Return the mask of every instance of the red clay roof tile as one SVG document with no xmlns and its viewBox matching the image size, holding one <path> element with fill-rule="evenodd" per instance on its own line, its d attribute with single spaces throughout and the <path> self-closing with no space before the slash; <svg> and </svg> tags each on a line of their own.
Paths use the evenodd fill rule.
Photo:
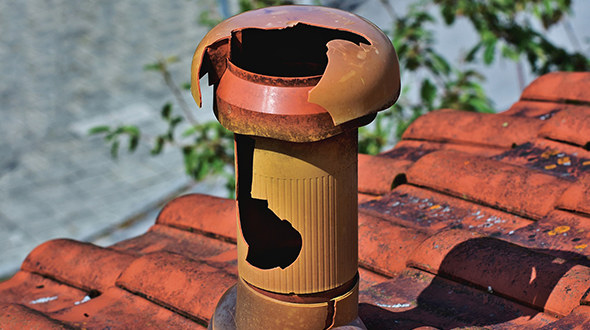
<svg viewBox="0 0 590 330">
<path fill-rule="evenodd" d="M 562 317 L 570 313 L 573 308 L 577 307 L 590 286 L 590 268 L 528 249 L 500 240 L 489 237 L 482 237 L 467 231 L 452 230 L 443 232 L 431 237 L 416 250 L 408 260 L 408 265 L 420 269 L 497 293 L 497 294 L 557 317 Z"/>
<path fill-rule="evenodd" d="M 358 191 L 365 194 L 380 195 L 391 191 L 394 179 L 400 174 L 403 174 L 413 162 L 409 160 L 399 160 L 386 157 L 372 156 L 359 154 L 358 167 L 359 165 L 358 176 Z"/>
<path fill-rule="evenodd" d="M 533 118 L 504 116 L 504 115 L 470 112 L 455 110 L 438 110 L 419 117 L 404 133 L 402 139 L 424 140 L 438 142 L 446 142 L 504 148 L 509 148 L 514 144 L 521 144 L 529 141 L 536 136 L 543 122 Z"/>
<path fill-rule="evenodd" d="M 589 150 L 590 148 L 590 107 L 576 107 L 563 110 L 555 115 L 553 119 L 546 122 L 541 128 L 539 132 L 539 136 L 558 141 L 574 144 Z"/>
<path fill-rule="evenodd" d="M 82 301 L 88 293 L 82 290 L 54 281 L 42 276 L 23 271 L 18 271 L 10 281 L 0 283 L 0 303 L 16 303 L 44 313 L 54 312 L 73 305 L 77 302 Z"/>
<path fill-rule="evenodd" d="M 397 274 L 406 267 L 406 259 L 419 244 L 427 238 L 427 235 L 414 229 L 402 227 L 393 223 L 363 214 L 359 214 L 359 237 L 363 237 L 363 244 L 359 245 L 359 264 L 363 267 L 370 269 L 380 274 L 388 276 L 392 276 Z M 387 237 L 389 241 L 388 244 L 383 244 L 383 237 Z"/>
<path fill-rule="evenodd" d="M 541 120 L 545 120 L 549 119 L 554 115 L 559 112 L 566 107 L 566 105 L 557 103 L 548 102 L 526 101 L 521 101 L 514 104 L 507 110 L 501 113 L 502 115 L 520 117 L 536 118 Z"/>
<path fill-rule="evenodd" d="M 225 241 L 202 235 L 196 235 L 192 232 L 163 225 L 156 224 L 150 228 L 148 232 L 140 236 L 116 244 L 110 247 L 111 249 L 123 252 L 128 254 L 133 253 L 141 255 L 153 252 L 164 251 L 180 254 L 195 259 L 205 258 L 217 255 L 225 252 L 235 247 L 235 245 Z"/>
<path fill-rule="evenodd" d="M 206 329 L 205 323 L 195 322 L 184 317 L 175 312 L 154 303 L 148 300 L 117 287 L 113 286 L 101 295 L 86 302 L 49 315 L 53 319 L 62 321 L 77 329 L 103 329 L 107 328 L 116 329 Z"/>
<path fill-rule="evenodd" d="M 572 184 L 561 196 L 557 202 L 556 206 L 557 208 L 574 212 L 582 213 L 590 217 L 590 172 L 587 175 L 580 177 L 578 181 Z"/>
<path fill-rule="evenodd" d="M 56 330 L 71 329 L 73 328 L 58 321 L 53 320 L 42 313 L 17 304 L 0 304 L 0 329 L 7 330 L 20 330 L 24 329 L 37 330 Z"/>
<path fill-rule="evenodd" d="M 198 231 L 208 235 L 225 239 L 235 243 L 237 234 L 236 223 L 236 212 L 235 201 L 211 196 L 199 195 L 186 195 L 175 199 L 167 204 L 158 216 L 156 223 L 189 230 Z"/>
<path fill-rule="evenodd" d="M 431 235 L 445 229 L 467 229 L 490 235 L 500 235 L 530 224 L 532 220 L 498 210 L 475 203 L 426 189 L 409 185 L 401 185 L 389 194 L 374 199 L 360 205 L 359 210 L 364 213 L 379 217 L 402 226 L 413 228 Z"/>
<path fill-rule="evenodd" d="M 590 75 L 586 72 L 553 72 L 542 76 L 533 81 L 523 92 L 521 96 L 521 100 L 534 100 L 558 102 L 576 101 L 579 102 L 590 102 Z"/>
<path fill-rule="evenodd" d="M 120 273 L 136 258 L 127 254 L 89 244 L 66 239 L 59 239 L 46 242 L 34 249 L 28 256 L 21 266 L 21 270 L 38 274 L 86 291 L 95 290 L 102 292 L 114 284 Z"/>
<path fill-rule="evenodd" d="M 504 113 L 496 115 L 443 110 L 432 113 L 417 120 L 393 149 L 376 156 L 359 155 L 359 233 L 360 315 L 369 329 L 442 329 L 478 327 L 488 329 L 590 329 L 590 276 L 590 151 L 583 148 L 588 141 L 590 73 L 557 73 L 541 77 L 525 90 L 521 100 Z M 36 248 L 23 263 L 22 270 L 9 280 L 0 284 L 0 329 L 38 328 L 49 329 L 74 328 L 205 328 L 220 295 L 237 279 L 235 201 L 196 194 L 179 197 L 164 207 L 155 225 L 145 234 L 107 248 L 66 240 L 51 241 Z"/>
<path fill-rule="evenodd" d="M 237 276 L 222 269 L 214 268 L 202 262 L 189 259 L 180 255 L 162 252 L 146 255 L 134 261 L 121 275 L 117 282 L 118 286 L 177 312 L 182 315 L 194 320 L 200 320 L 207 323 L 214 310 L 218 300 L 229 287 L 236 283 Z"/>
<path fill-rule="evenodd" d="M 423 186 L 468 200 L 480 203 L 526 217 L 533 219 L 539 219 L 546 215 L 554 206 L 557 199 L 569 186 L 568 182 L 552 176 L 486 158 L 453 151 L 440 151 L 425 156 L 415 163 L 406 173 L 408 182 L 419 186 Z"/>
<path fill-rule="evenodd" d="M 487 292 L 472 288 L 430 273 L 409 268 L 400 275 L 362 292 L 360 296 L 359 314 L 368 329 L 428 329 L 429 326 L 435 329 L 451 329 L 471 326 L 475 329 L 537 329 L 554 321 L 554 317 Z"/>
</svg>

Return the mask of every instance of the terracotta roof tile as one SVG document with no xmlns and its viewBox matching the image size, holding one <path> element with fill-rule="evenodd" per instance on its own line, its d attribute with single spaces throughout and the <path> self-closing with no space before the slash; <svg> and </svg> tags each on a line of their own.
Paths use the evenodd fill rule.
<svg viewBox="0 0 590 330">
<path fill-rule="evenodd" d="M 164 251 L 180 254 L 194 259 L 207 258 L 223 253 L 234 248 L 235 245 L 222 240 L 202 235 L 196 235 L 188 230 L 183 230 L 163 225 L 156 224 L 150 228 L 148 232 L 138 237 L 115 244 L 109 249 L 120 251 L 126 253 L 132 253 L 141 255 L 153 252 Z"/>
<path fill-rule="evenodd" d="M 159 215 L 156 223 L 189 230 L 198 231 L 208 235 L 225 239 L 232 242 L 236 243 L 236 209 L 234 201 L 211 196 L 197 195 L 186 195 L 175 199 L 165 206 Z"/>
<path fill-rule="evenodd" d="M 511 117 L 502 115 L 470 112 L 455 110 L 438 110 L 419 117 L 404 133 L 402 139 L 424 140 L 438 142 L 448 142 L 462 144 L 477 145 L 500 148 L 509 148 L 514 144 L 521 144 L 529 141 L 536 136 L 539 129 L 544 123 L 533 118 L 519 117 Z"/>
<path fill-rule="evenodd" d="M 521 100 L 534 100 L 558 102 L 565 102 L 569 101 L 580 102 L 590 102 L 590 93 L 587 92 L 590 90 L 590 75 L 586 72 L 553 72 L 540 77 L 531 83 L 523 92 L 521 96 Z"/>
<path fill-rule="evenodd" d="M 238 275 L 207 265 L 206 263 L 189 259 L 180 255 L 162 252 L 146 255 L 134 261 L 121 275 L 117 281 L 118 286 L 177 312 L 182 315 L 192 319 L 208 322 L 214 310 L 218 300 L 229 287 L 236 283 Z"/>
<path fill-rule="evenodd" d="M 412 124 L 396 147 L 377 156 L 359 155 L 359 235 L 360 315 L 369 329 L 441 329 L 464 328 L 507 329 L 590 329 L 590 216 L 590 152 L 587 148 L 590 118 L 590 73 L 555 73 L 541 77 L 525 90 L 522 99 L 502 114 L 482 114 L 444 110 L 425 115 Z M 105 248 L 69 240 L 52 240 L 34 249 L 13 279 L 0 283 L 0 329 L 125 328 L 205 328 L 219 297 L 237 280 L 236 225 L 236 201 L 195 194 L 177 198 L 164 207 L 155 224 L 143 235 Z"/>
<path fill-rule="evenodd" d="M 445 229 L 468 229 L 494 236 L 509 232 L 532 223 L 532 220 L 491 208 L 479 204 L 426 189 L 409 185 L 403 185 L 398 187 L 389 194 L 364 203 L 359 206 L 361 212 L 382 218 L 402 226 L 413 228 L 431 235 Z"/>
<path fill-rule="evenodd" d="M 590 216 L 590 173 L 587 175 L 583 176 L 576 182 L 571 185 L 561 196 L 556 205 L 557 208 L 574 212 L 582 213 L 586 215 Z"/>
<path fill-rule="evenodd" d="M 85 243 L 64 239 L 59 239 L 46 242 L 34 249 L 28 256 L 21 266 L 22 270 L 44 276 L 86 291 L 95 290 L 102 292 L 114 284 L 120 273 L 136 258 L 127 254 Z"/>
<path fill-rule="evenodd" d="M 144 298 L 114 286 L 101 295 L 86 302 L 49 315 L 53 319 L 62 321 L 69 325 L 78 329 L 104 329 L 109 327 L 116 329 L 206 329 L 205 324 L 196 322 L 182 316 L 177 313 Z"/>
<path fill-rule="evenodd" d="M 424 186 L 438 191 L 493 207 L 533 219 L 539 219 L 546 215 L 554 206 L 556 201 L 569 186 L 568 182 L 555 177 L 520 167 L 507 164 L 487 158 L 451 151 L 441 151 L 424 156 L 406 172 L 408 182 L 420 186 Z"/>
<path fill-rule="evenodd" d="M 16 304 L 0 304 L 0 326 L 5 330 L 19 330 L 23 329 L 40 330 L 46 330 L 71 329 L 73 328 L 58 321 L 51 319 L 44 314 L 28 308 L 24 306 Z"/>
<path fill-rule="evenodd" d="M 532 142 L 524 144 L 504 153 L 495 156 L 494 159 L 504 162 L 524 167 L 562 178 L 567 180 L 574 181 L 590 169 L 590 152 L 578 147 L 545 139 L 537 139 Z"/>
<path fill-rule="evenodd" d="M 553 119 L 546 122 L 541 128 L 538 135 L 541 137 L 573 144 L 585 148 L 586 150 L 590 150 L 590 107 L 576 107 L 563 110 L 555 115 Z"/>
<path fill-rule="evenodd" d="M 39 275 L 23 271 L 19 271 L 10 281 L 0 283 L 0 303 L 15 303 L 20 304 L 34 310 L 46 313 L 57 311 L 70 306 L 84 299 L 88 292 L 63 284 Z"/>
</svg>

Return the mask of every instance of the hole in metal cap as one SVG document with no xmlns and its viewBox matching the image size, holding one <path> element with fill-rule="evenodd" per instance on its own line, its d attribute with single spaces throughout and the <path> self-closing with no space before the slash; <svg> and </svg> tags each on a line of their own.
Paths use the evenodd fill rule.
<svg viewBox="0 0 590 330">
<path fill-rule="evenodd" d="M 232 32 L 231 41 L 230 60 L 237 66 L 248 71 L 269 76 L 284 77 L 303 77 L 323 74 L 328 63 L 327 52 L 327 42 L 336 39 L 341 39 L 350 41 L 358 45 L 361 43 L 370 44 L 363 36 L 350 32 L 325 28 L 299 23 L 292 27 L 272 30 L 249 28 Z"/>
</svg>

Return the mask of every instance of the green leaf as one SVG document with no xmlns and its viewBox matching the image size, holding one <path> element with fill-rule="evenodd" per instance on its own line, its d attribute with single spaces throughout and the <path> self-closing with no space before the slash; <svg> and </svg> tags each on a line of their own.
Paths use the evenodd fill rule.
<svg viewBox="0 0 590 330">
<path fill-rule="evenodd" d="M 171 103 L 167 103 L 162 107 L 161 114 L 162 118 L 167 119 L 169 119 L 171 114 L 172 109 L 172 105 Z"/>
<path fill-rule="evenodd" d="M 190 90 L 191 88 L 191 83 L 189 82 L 185 82 L 187 83 L 184 83 L 181 85 L 182 89 L 186 90 Z"/>
<path fill-rule="evenodd" d="M 137 149 L 139 141 L 139 136 L 132 136 L 129 140 L 129 150 L 130 152 L 134 152 Z"/>
<path fill-rule="evenodd" d="M 144 65 L 144 70 L 147 71 L 160 71 L 162 70 L 162 66 L 161 63 L 152 63 Z"/>
<path fill-rule="evenodd" d="M 435 85 L 431 83 L 429 79 L 425 79 L 422 83 L 422 85 L 420 91 L 420 95 L 423 102 L 426 103 L 429 108 L 431 108 L 434 100 L 436 96 L 437 89 Z"/>
<path fill-rule="evenodd" d="M 473 47 L 465 57 L 465 61 L 468 62 L 473 62 L 477 53 L 481 48 L 483 44 L 484 43 L 480 42 L 475 46 Z"/>
<path fill-rule="evenodd" d="M 495 46 L 496 42 L 494 41 L 495 42 L 486 45 L 485 48 L 483 56 L 484 62 L 486 65 L 490 65 L 493 61 L 495 56 Z"/>
<path fill-rule="evenodd" d="M 443 17 L 446 24 L 449 25 L 453 24 L 455 19 L 455 13 L 453 9 L 450 5 L 442 4 L 441 7 L 441 13 Z"/>
<path fill-rule="evenodd" d="M 103 125 L 105 126 L 97 126 L 90 129 L 89 128 L 88 135 L 93 135 L 103 133 L 109 133 L 110 131 L 110 126 L 109 126 Z"/>
<path fill-rule="evenodd" d="M 131 136 L 132 137 L 139 137 L 140 135 L 141 134 L 139 129 L 135 126 L 122 126 L 121 129 L 121 133 L 125 133 Z"/>
<path fill-rule="evenodd" d="M 150 151 L 152 155 L 157 155 L 161 153 L 163 149 L 165 141 L 163 137 L 162 136 L 158 136 L 156 139 L 155 144 L 151 151 Z"/>
</svg>

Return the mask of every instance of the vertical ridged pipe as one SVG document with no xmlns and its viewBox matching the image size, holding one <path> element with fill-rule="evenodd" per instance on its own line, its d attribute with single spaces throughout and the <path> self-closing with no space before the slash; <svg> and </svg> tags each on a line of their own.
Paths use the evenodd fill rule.
<svg viewBox="0 0 590 330">
<path fill-rule="evenodd" d="M 268 202 L 268 207 L 277 217 L 274 221 L 287 221 L 301 235 L 302 241 L 300 253 L 294 261 L 285 268 L 262 269 L 247 261 L 248 245 L 248 237 L 244 237 L 242 230 L 242 221 L 248 221 L 240 217 L 238 241 L 238 264 L 240 275 L 247 282 L 263 290 L 280 293 L 310 294 L 332 290 L 350 281 L 356 276 L 358 264 L 357 199 L 357 129 L 320 141 L 308 143 L 296 143 L 264 138 L 254 138 L 252 170 L 251 198 Z M 268 235 L 278 235 L 266 227 L 257 229 Z M 242 148 L 238 139 L 237 148 Z"/>
</svg>

